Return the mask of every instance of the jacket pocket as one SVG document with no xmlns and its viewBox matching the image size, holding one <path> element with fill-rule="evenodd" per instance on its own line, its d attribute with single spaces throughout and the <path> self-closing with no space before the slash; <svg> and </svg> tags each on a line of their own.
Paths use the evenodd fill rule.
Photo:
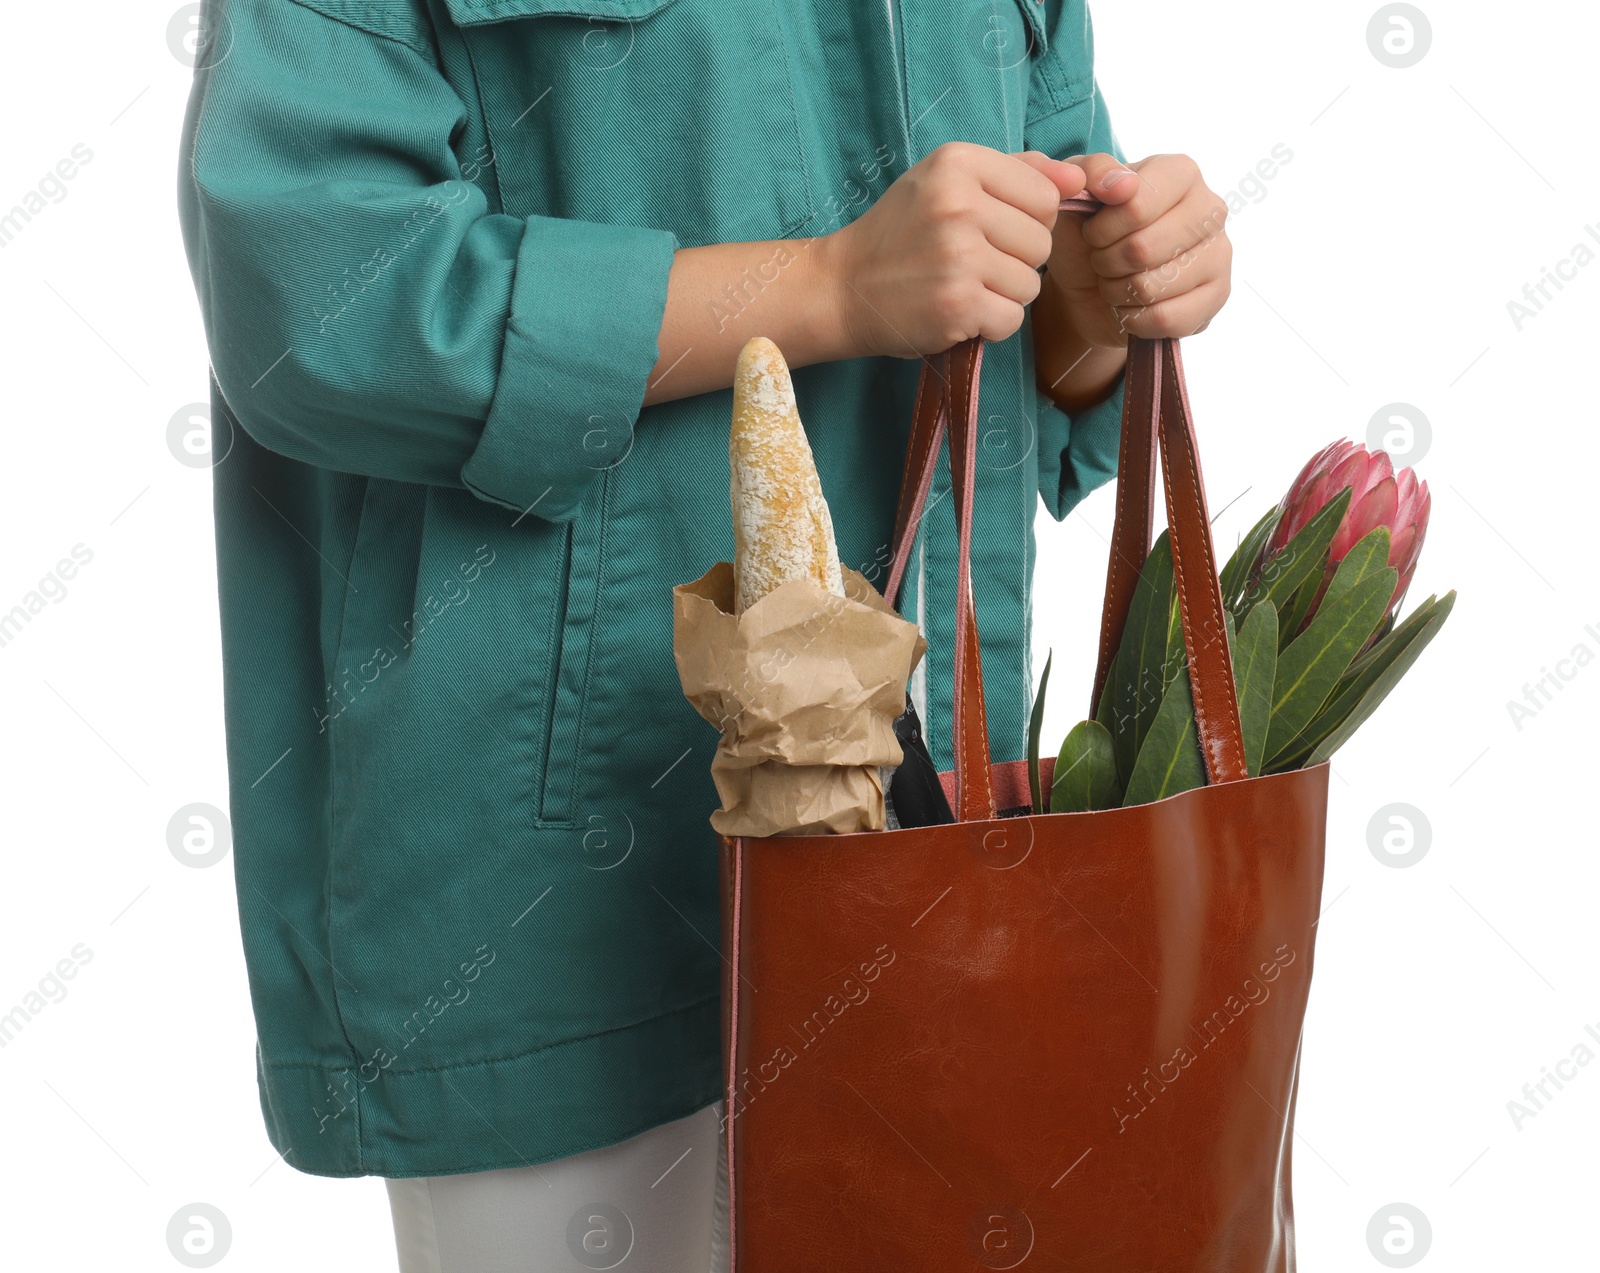
<svg viewBox="0 0 1600 1273">
<path fill-rule="evenodd" d="M 573 827 L 577 777 L 583 767 L 585 751 L 585 712 L 603 563 L 611 471 L 605 469 L 591 486 L 575 518 L 564 523 L 565 537 L 561 578 L 564 582 L 550 660 L 551 680 L 544 726 L 543 763 L 538 795 L 538 825 L 546 827 Z"/>
<path fill-rule="evenodd" d="M 1044 5 L 1037 0 L 1015 0 L 1027 30 L 1033 84 L 1028 113 L 1030 119 L 1074 106 L 1086 99 L 1094 90 L 1093 59 L 1093 30 L 1086 0 L 1062 0 L 1052 38 Z"/>
<path fill-rule="evenodd" d="M 790 40 L 776 0 L 442 0 L 471 54 L 503 210 L 517 216 L 540 215 L 672 230 L 683 246 L 790 236 L 817 216 L 797 110 Z"/>
<path fill-rule="evenodd" d="M 1036 59 L 1047 51 L 1049 40 L 1044 0 L 1015 0 L 1017 7 L 1020 11 L 1027 31 L 1028 44 L 1027 53 L 1030 59 Z"/>
<path fill-rule="evenodd" d="M 1001 68 L 1037 62 L 1047 52 L 1049 43 L 1048 25 L 1043 0 L 1014 0 L 1009 4 L 981 5 L 978 19 L 984 26 L 983 47 Z"/>
</svg>

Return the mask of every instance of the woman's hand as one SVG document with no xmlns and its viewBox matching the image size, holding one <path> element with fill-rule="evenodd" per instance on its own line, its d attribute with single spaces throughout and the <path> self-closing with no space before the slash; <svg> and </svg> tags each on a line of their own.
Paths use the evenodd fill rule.
<svg viewBox="0 0 1600 1273">
<path fill-rule="evenodd" d="M 973 143 L 955 141 L 943 143 L 899 176 L 876 202 L 852 222 L 817 242 L 839 297 L 839 320 L 856 355 L 913 357 L 941 352 L 974 335 L 997 341 L 1013 335 L 1023 324 L 1026 307 L 1041 293 L 1040 269 L 1056 249 L 1055 227 L 1061 192 L 1056 178 L 1017 156 Z M 1078 169 L 1057 165 L 1071 175 Z"/>
<path fill-rule="evenodd" d="M 1232 251 L 1224 231 L 1226 204 L 1205 185 L 1192 158 L 1159 154 L 1126 166 L 1105 153 L 1060 160 L 1032 151 L 1009 154 L 973 143 L 947 141 L 909 169 L 857 220 L 815 243 L 839 297 L 840 320 L 854 353 L 912 357 L 940 351 L 974 335 L 1001 341 L 1020 329 L 1026 307 L 1038 300 L 1057 343 L 1075 346 L 1074 361 L 1088 350 L 1125 349 L 1128 336 L 1189 336 L 1206 327 L 1228 296 Z M 1059 201 L 1087 189 L 1108 205 L 1093 216 L 1058 215 Z M 1100 353 L 1089 361 L 1102 367 L 1113 365 Z"/>
<path fill-rule="evenodd" d="M 1184 337 L 1204 330 L 1229 296 L 1232 249 L 1223 229 L 1227 205 L 1204 184 L 1195 161 L 1184 155 L 1157 155 L 1126 166 L 1104 153 L 1058 161 L 1033 151 L 1016 156 L 1053 179 L 1064 198 L 1087 190 L 1108 205 L 1092 215 L 1063 214 L 1054 225 L 1052 248 L 1041 292 L 1032 312 L 1036 375 L 1040 389 L 1070 412 L 1103 400 L 1115 386 L 1124 367 L 1128 335 Z"/>
<path fill-rule="evenodd" d="M 1184 155 L 1155 155 L 1125 167 L 1111 155 L 1098 154 L 1062 160 L 1084 172 L 1083 188 L 1109 205 L 1091 216 L 1064 214 L 1055 225 L 1044 290 L 1055 293 L 1064 324 L 1086 344 L 1095 347 L 1125 347 L 1129 333 L 1144 337 L 1187 337 L 1205 329 L 1229 296 L 1232 248 L 1224 229 L 1226 203 L 1206 186 L 1194 160 Z M 1040 167 L 1029 151 L 1019 157 Z"/>
</svg>

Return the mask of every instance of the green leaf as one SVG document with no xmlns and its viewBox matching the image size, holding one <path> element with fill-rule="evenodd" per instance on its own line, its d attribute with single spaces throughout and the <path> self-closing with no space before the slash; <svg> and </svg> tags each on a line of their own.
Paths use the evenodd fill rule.
<svg viewBox="0 0 1600 1273">
<path fill-rule="evenodd" d="M 1285 646 L 1301 629 L 1326 572 L 1325 568 L 1305 580 L 1290 599 L 1280 616 L 1278 638 L 1279 649 Z"/>
<path fill-rule="evenodd" d="M 1237 642 L 1230 636 L 1247 771 L 1252 777 L 1260 773 L 1272 704 L 1272 697 L 1278 654 L 1278 625 L 1275 607 L 1269 600 L 1255 605 L 1245 620 Z"/>
<path fill-rule="evenodd" d="M 1187 662 L 1187 654 L 1182 630 L 1180 601 L 1175 586 L 1169 601 L 1167 629 L 1164 656 L 1161 665 L 1162 693 L 1178 668 Z"/>
<path fill-rule="evenodd" d="M 1126 786 L 1123 805 L 1128 806 L 1152 802 L 1205 784 L 1206 773 L 1199 745 L 1188 670 L 1183 665 L 1169 684 L 1141 747 Z"/>
<path fill-rule="evenodd" d="M 1450 611 L 1455 595 L 1453 591 L 1441 600 L 1431 596 L 1355 661 L 1340 678 L 1326 704 L 1277 759 L 1276 769 L 1301 768 L 1325 740 L 1346 722 L 1386 670 L 1403 657 L 1407 668 L 1421 650 L 1411 653 L 1408 648 L 1421 637 L 1425 627 L 1437 614 L 1440 622 L 1429 632 L 1428 641 Z M 1378 705 L 1375 700 L 1364 712 L 1362 720 Z M 1348 737 L 1348 733 L 1332 746 L 1337 746 Z"/>
<path fill-rule="evenodd" d="M 1348 705 L 1369 686 L 1382 669 L 1418 632 L 1437 606 L 1442 605 L 1448 610 L 1450 603 L 1441 602 L 1436 596 L 1430 595 L 1397 627 L 1392 625 L 1393 615 L 1388 616 L 1389 621 L 1371 646 L 1354 661 L 1336 684 L 1334 692 L 1319 719 L 1342 703 Z"/>
<path fill-rule="evenodd" d="M 1395 626 L 1396 613 L 1395 609 L 1391 609 L 1386 615 L 1383 622 L 1369 640 L 1369 647 L 1358 658 L 1364 657 L 1366 653 L 1370 653 L 1371 646 L 1388 634 Z M 1429 601 L 1434 600 L 1430 596 Z"/>
<path fill-rule="evenodd" d="M 1268 510 L 1243 538 L 1220 572 L 1219 580 L 1224 606 L 1233 611 L 1249 584 L 1249 577 L 1256 561 L 1280 518 L 1281 510 L 1277 505 Z"/>
<path fill-rule="evenodd" d="M 1393 651 L 1393 642 L 1405 639 L 1404 629 L 1420 627 L 1430 607 L 1443 603 L 1434 595 L 1430 595 L 1415 608 L 1402 624 L 1396 627 L 1394 614 L 1387 615 L 1385 621 L 1375 633 L 1368 648 L 1359 655 L 1342 677 L 1336 692 L 1348 682 L 1359 676 L 1377 660 L 1383 658 L 1386 651 Z"/>
<path fill-rule="evenodd" d="M 1044 812 L 1039 761 L 1039 750 L 1046 692 L 1053 653 L 1052 648 L 1047 654 L 1047 659 L 1042 672 L 1039 687 L 1032 707 L 1028 732 L 1027 755 L 1030 792 L 1032 809 L 1036 815 Z"/>
<path fill-rule="evenodd" d="M 1377 708 L 1441 628 L 1452 608 L 1456 594 L 1452 589 L 1432 610 L 1430 617 L 1414 635 L 1377 673 L 1352 710 L 1318 743 L 1307 763 L 1314 766 L 1329 758 Z"/>
<path fill-rule="evenodd" d="M 1328 699 L 1336 683 L 1384 617 L 1399 572 L 1385 565 L 1373 570 L 1373 555 L 1351 551 L 1329 583 L 1328 592 L 1309 626 L 1280 652 L 1277 664 L 1266 747 L 1267 765 L 1272 766 Z"/>
<path fill-rule="evenodd" d="M 1169 533 L 1164 529 L 1152 546 L 1136 584 L 1120 646 L 1111 663 L 1095 717 L 1112 734 L 1119 777 L 1130 774 L 1144 738 L 1159 707 L 1169 672 L 1165 664 L 1173 589 L 1173 572 Z"/>
<path fill-rule="evenodd" d="M 1378 526 L 1357 541 L 1346 554 L 1328 585 L 1319 607 L 1336 602 L 1342 594 L 1386 566 L 1390 543 L 1390 530 L 1385 526 Z"/>
<path fill-rule="evenodd" d="M 1284 548 L 1265 565 L 1259 577 L 1253 581 L 1235 612 L 1238 619 L 1243 620 L 1254 605 L 1262 600 L 1271 600 L 1282 617 L 1298 588 L 1309 578 L 1322 572 L 1326 563 L 1328 548 L 1349 504 L 1352 488 L 1346 486 L 1300 529 Z"/>
<path fill-rule="evenodd" d="M 1049 812 L 1075 812 L 1113 808 L 1121 801 L 1112 736 L 1097 720 L 1083 720 L 1071 730 L 1063 744 L 1054 769 Z"/>
<path fill-rule="evenodd" d="M 1386 564 L 1390 545 L 1390 530 L 1385 526 L 1379 526 L 1370 531 L 1352 546 L 1339 564 L 1317 604 L 1319 610 L 1337 600 L 1340 594 Z M 1295 614 L 1286 622 L 1280 619 L 1279 632 L 1280 648 L 1284 648 L 1297 634 L 1319 588 L 1322 572 L 1307 579 L 1297 592 L 1292 602 Z"/>
</svg>

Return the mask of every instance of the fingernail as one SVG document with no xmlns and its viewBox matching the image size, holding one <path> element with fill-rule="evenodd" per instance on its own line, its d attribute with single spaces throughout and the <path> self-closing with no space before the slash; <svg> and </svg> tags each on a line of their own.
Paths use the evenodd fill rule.
<svg viewBox="0 0 1600 1273">
<path fill-rule="evenodd" d="M 1100 190 L 1109 190 L 1125 178 L 1134 175 L 1133 171 L 1125 168 L 1112 171 L 1102 178 L 1099 184 Z"/>
</svg>

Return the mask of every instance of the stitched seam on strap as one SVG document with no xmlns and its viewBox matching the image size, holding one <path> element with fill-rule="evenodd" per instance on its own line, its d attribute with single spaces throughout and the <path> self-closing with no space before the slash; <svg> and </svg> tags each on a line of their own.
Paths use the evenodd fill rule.
<svg viewBox="0 0 1600 1273">
<path fill-rule="evenodd" d="M 996 811 L 989 764 L 981 762 L 978 766 L 982 776 L 985 795 L 984 813 L 991 818 Z M 986 732 L 987 715 L 981 674 L 976 678 L 977 690 L 977 730 Z M 977 624 L 975 602 L 971 592 L 969 576 L 968 609 L 971 616 L 971 629 L 974 633 L 973 642 L 975 648 L 980 648 L 981 643 L 977 639 Z"/>
<path fill-rule="evenodd" d="M 1124 523 L 1127 480 L 1118 480 L 1111 549 L 1111 570 L 1117 570 L 1117 528 Z M 1101 629 L 1103 636 L 1101 647 L 1104 656 L 1109 637 L 1108 629 L 1112 602 L 1112 589 L 1108 586 L 1103 599 Z M 1129 453 L 1127 431 L 1124 429 L 1121 460 L 1125 471 Z M 1113 649 L 1111 658 L 1106 660 L 1106 671 L 1109 675 L 1115 652 Z"/>
<path fill-rule="evenodd" d="M 921 520 L 917 506 L 925 502 L 926 489 L 931 487 L 932 470 L 937 458 L 937 433 L 935 429 L 935 440 L 928 449 L 932 456 L 932 462 L 925 461 L 917 455 L 918 425 L 922 417 L 925 389 L 928 377 L 919 373 L 913 407 L 911 431 L 908 437 L 906 463 L 908 467 L 915 463 L 921 464 L 927 476 L 919 480 L 917 492 L 912 498 L 912 507 L 908 510 L 906 529 L 894 547 L 895 557 L 885 596 L 891 605 L 897 604 L 898 591 L 903 581 L 903 575 L 909 563 L 909 546 L 915 541 L 916 529 Z M 924 359 L 934 375 L 938 374 L 937 364 Z M 901 555 L 902 541 L 906 549 L 903 560 Z M 906 485 L 903 473 L 902 488 Z"/>
<path fill-rule="evenodd" d="M 986 704 L 981 672 L 981 649 L 974 591 L 971 586 L 970 547 L 976 512 L 976 492 L 977 476 L 975 463 L 977 440 L 974 430 L 969 430 L 967 441 L 969 506 L 967 510 L 968 568 L 968 586 L 967 601 L 974 654 L 978 656 L 976 739 L 981 741 L 978 759 L 985 795 L 984 813 L 991 818 L 997 812 L 992 787 L 991 754 L 988 742 Z M 976 416 L 981 379 L 979 374 L 983 347 L 981 343 L 976 348 L 969 390 L 973 405 L 972 416 Z"/>
<path fill-rule="evenodd" d="M 1116 645 L 1120 645 L 1121 633 L 1117 642 L 1110 643 L 1109 625 L 1112 603 L 1112 579 L 1118 570 L 1118 539 L 1117 530 L 1123 523 L 1127 489 L 1127 470 L 1130 457 L 1130 433 L 1125 420 L 1119 446 L 1119 475 L 1116 485 L 1116 504 L 1110 552 L 1111 556 L 1101 618 L 1101 656 L 1105 669 L 1105 678 L 1099 686 L 1099 699 L 1091 705 L 1091 710 L 1096 714 L 1106 691 L 1106 687 L 1116 663 Z M 1129 416 L 1130 408 L 1125 395 L 1124 404 L 1124 415 Z M 1130 359 L 1136 355 L 1130 347 L 1128 355 Z"/>
<path fill-rule="evenodd" d="M 979 639 L 974 592 L 971 585 L 970 549 L 976 505 L 975 437 L 968 427 L 960 465 L 964 495 L 960 503 L 960 534 L 961 560 L 965 568 L 961 596 L 969 618 L 969 626 L 956 634 L 957 648 L 966 652 L 965 630 L 971 632 L 971 653 L 978 656 L 977 674 L 974 678 L 977 692 L 977 722 L 966 720 L 965 749 L 975 751 L 971 767 L 980 770 L 985 798 L 984 815 L 991 818 L 995 812 L 991 776 L 989 771 L 986 726 L 987 721 L 981 671 L 981 643 Z M 963 376 L 963 418 L 970 426 L 973 422 L 980 379 L 982 346 L 980 337 L 971 356 L 962 355 L 959 362 Z M 956 436 L 953 393 L 946 391 L 948 422 L 952 439 Z M 962 814 L 966 819 L 971 811 L 963 809 Z"/>
<path fill-rule="evenodd" d="M 891 605 L 897 605 L 897 596 L 910 560 L 911 546 L 915 543 L 918 529 L 928 510 L 927 498 L 931 490 L 936 463 L 923 462 L 921 468 L 909 517 L 903 537 L 905 551 L 903 560 L 897 543 L 895 559 L 899 568 L 898 575 L 892 575 L 889 586 L 884 595 Z"/>
<path fill-rule="evenodd" d="M 956 429 L 953 420 L 952 387 L 957 361 L 951 358 L 947 364 L 952 374 L 945 380 L 945 391 L 941 399 L 939 423 L 946 440 L 952 495 L 952 515 L 957 537 L 957 577 L 954 595 L 956 601 L 952 639 L 952 756 L 956 781 L 955 812 L 958 820 L 967 820 L 970 816 L 966 795 L 969 782 L 971 737 L 967 725 L 968 701 L 964 691 L 968 650 L 965 626 L 962 622 L 962 609 L 968 577 L 962 568 L 964 538 L 966 531 L 964 482 L 961 477 L 962 466 L 957 456 Z"/>
<path fill-rule="evenodd" d="M 961 569 L 964 502 L 958 491 L 955 431 L 949 424 L 949 396 L 948 387 L 940 408 L 939 425 L 949 453 L 952 496 L 952 515 L 957 535 L 957 577 L 955 594 L 956 602 L 952 640 L 952 759 L 956 782 L 955 812 L 958 820 L 965 820 L 970 812 L 966 807 L 965 796 L 971 741 L 966 725 L 968 704 L 964 691 L 967 656 L 966 628 L 961 621 L 962 600 L 966 577 Z"/>
<path fill-rule="evenodd" d="M 1189 648 L 1189 676 L 1191 696 L 1199 733 L 1203 736 L 1208 732 L 1208 718 L 1204 703 L 1204 695 L 1195 663 L 1193 649 Z M 1183 577 L 1182 556 L 1178 546 L 1178 537 L 1175 533 L 1170 537 L 1176 575 L 1175 585 L 1182 614 L 1186 645 L 1191 645 L 1189 634 L 1192 630 L 1185 590 L 1181 582 Z M 1163 480 L 1170 508 L 1173 504 L 1169 457 L 1163 445 Z M 1219 779 L 1212 769 L 1213 762 L 1202 745 L 1203 758 L 1212 783 Z"/>
<path fill-rule="evenodd" d="M 1192 635 L 1192 623 L 1185 589 L 1182 585 L 1182 566 L 1178 545 L 1178 537 L 1175 531 L 1170 537 L 1177 577 L 1176 584 L 1183 617 L 1190 664 L 1190 687 L 1199 734 L 1209 734 L 1209 718 L 1205 706 Z M 1170 449 L 1167 445 L 1167 435 L 1164 428 L 1161 434 L 1164 484 L 1170 508 L 1176 508 L 1173 493 Z M 1190 477 L 1197 504 L 1203 504 L 1199 497 L 1199 486 L 1189 450 L 1184 448 L 1185 473 Z M 1215 611 L 1215 594 L 1209 586 L 1205 589 L 1211 621 L 1219 626 L 1222 618 Z M 1212 759 L 1202 740 L 1202 755 L 1213 782 L 1228 780 L 1212 771 Z M 1227 752 L 1233 754 L 1233 734 L 1229 731 L 1223 740 Z M 1231 755 L 1236 764 L 1235 773 L 1243 773 L 1242 757 Z M 1172 390 L 1177 391 L 1177 382 L 1174 376 Z"/>
<path fill-rule="evenodd" d="M 1226 641 L 1225 627 L 1218 606 L 1216 590 L 1212 585 L 1211 563 L 1202 561 L 1206 568 L 1205 603 L 1212 630 L 1218 640 Z M 1203 494 L 1192 446 L 1185 446 L 1183 455 L 1184 469 L 1195 497 L 1195 504 L 1202 514 L 1201 527 L 1205 527 Z M 1246 776 L 1246 769 L 1241 749 L 1235 749 L 1236 735 L 1230 727 L 1223 739 L 1226 751 L 1232 755 L 1236 776 Z M 1180 417 L 1185 423 L 1186 437 L 1192 437 L 1187 411 L 1180 411 Z M 1181 394 L 1181 379 L 1175 373 L 1172 383 L 1174 394 Z M 1231 676 L 1231 670 L 1227 665 L 1230 660 L 1224 659 L 1222 672 Z M 1223 691 L 1225 695 L 1231 686 L 1225 685 Z"/>
</svg>

